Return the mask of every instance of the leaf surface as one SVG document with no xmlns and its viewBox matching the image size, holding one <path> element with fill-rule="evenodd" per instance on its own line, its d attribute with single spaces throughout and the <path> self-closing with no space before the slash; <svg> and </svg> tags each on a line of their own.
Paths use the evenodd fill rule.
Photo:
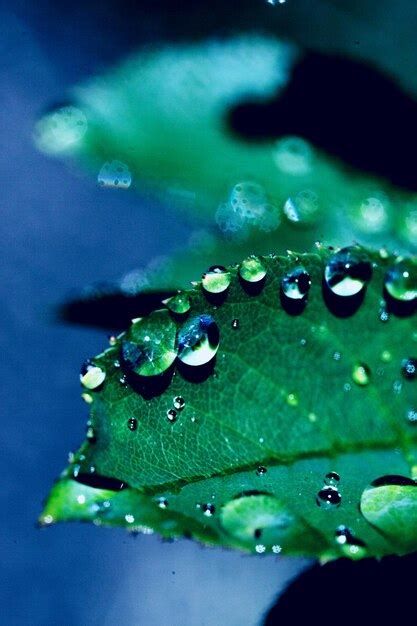
<svg viewBox="0 0 417 626">
<path fill-rule="evenodd" d="M 169 300 L 166 309 L 139 320 L 82 368 L 83 396 L 91 407 L 87 439 L 51 492 L 40 522 L 81 520 L 172 537 L 189 536 L 210 545 L 220 545 L 257 553 L 308 554 L 324 559 L 345 556 L 353 558 L 411 551 L 416 548 L 414 479 L 417 475 L 416 334 L 415 312 L 416 264 L 407 260 L 408 276 L 400 259 L 358 247 L 337 254 L 319 245 L 312 254 L 260 257 L 248 272 L 248 263 L 216 270 L 183 296 L 181 307 Z"/>
</svg>

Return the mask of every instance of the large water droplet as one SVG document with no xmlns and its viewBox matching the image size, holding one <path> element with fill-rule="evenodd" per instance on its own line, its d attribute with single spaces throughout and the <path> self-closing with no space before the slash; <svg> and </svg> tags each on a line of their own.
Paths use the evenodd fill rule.
<svg viewBox="0 0 417 626">
<path fill-rule="evenodd" d="M 231 282 L 231 274 L 225 267 L 221 266 L 211 266 L 202 276 L 202 283 L 203 287 L 206 291 L 210 293 L 217 294 L 222 293 L 227 290 Z"/>
<path fill-rule="evenodd" d="M 404 476 L 384 476 L 377 480 L 364 490 L 361 496 L 360 507 L 361 512 L 365 519 L 389 539 L 399 551 L 415 550 L 417 543 L 417 484 L 409 478 Z"/>
<path fill-rule="evenodd" d="M 332 292 L 338 296 L 346 297 L 353 296 L 361 292 L 369 281 L 372 275 L 372 269 L 371 264 L 364 251 L 357 247 L 352 246 L 341 250 L 332 256 L 326 266 L 324 276 L 326 284 Z"/>
<path fill-rule="evenodd" d="M 403 259 L 398 262 L 389 269 L 385 276 L 385 287 L 389 295 L 396 300 L 409 302 L 417 298 L 417 262 L 413 259 Z"/>
<path fill-rule="evenodd" d="M 239 275 L 243 281 L 250 283 L 258 283 L 265 278 L 267 272 L 265 267 L 261 261 L 257 256 L 252 255 L 243 260 L 239 268 Z"/>
<path fill-rule="evenodd" d="M 127 372 L 146 377 L 158 375 L 166 371 L 172 364 L 177 356 L 176 345 L 176 327 L 167 310 L 157 311 L 133 324 L 127 333 L 122 343 L 121 354 L 122 365 Z"/>
<path fill-rule="evenodd" d="M 318 506 L 326 510 L 330 510 L 338 507 L 341 503 L 342 497 L 336 486 L 327 485 L 321 489 L 318 493 L 316 497 L 316 502 Z"/>
<path fill-rule="evenodd" d="M 301 300 L 306 297 L 311 285 L 311 277 L 304 267 L 298 266 L 287 273 L 283 278 L 281 284 L 283 294 L 288 298 L 292 300 Z"/>
<path fill-rule="evenodd" d="M 184 324 L 178 335 L 178 358 L 187 365 L 192 366 L 199 366 L 207 364 L 215 355 L 219 346 L 219 329 L 213 318 L 209 315 L 201 315 L 192 318 Z"/>
<path fill-rule="evenodd" d="M 174 313 L 180 315 L 187 313 L 190 309 L 191 305 L 189 296 L 185 293 L 180 292 L 168 299 L 165 303 L 168 309 Z"/>
<path fill-rule="evenodd" d="M 86 388 L 90 390 L 96 389 L 102 385 L 106 377 L 106 372 L 100 367 L 89 360 L 88 360 L 83 363 L 81 368 L 80 377 L 80 381 L 82 385 Z"/>
<path fill-rule="evenodd" d="M 353 365 L 352 372 L 352 378 L 355 383 L 360 386 L 365 386 L 369 384 L 371 375 L 371 371 L 367 365 L 361 362 L 357 362 Z"/>
<path fill-rule="evenodd" d="M 125 163 L 114 159 L 113 161 L 104 163 L 99 172 L 98 177 L 98 182 L 102 187 L 125 188 L 129 188 L 132 181 L 132 177 L 128 167 Z"/>
</svg>

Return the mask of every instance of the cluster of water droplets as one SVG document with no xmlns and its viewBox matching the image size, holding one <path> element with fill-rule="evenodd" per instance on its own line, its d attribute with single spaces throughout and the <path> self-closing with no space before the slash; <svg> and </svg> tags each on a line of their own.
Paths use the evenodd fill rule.
<svg viewBox="0 0 417 626">
<path fill-rule="evenodd" d="M 336 472 L 332 471 L 325 476 L 323 486 L 317 494 L 316 499 L 317 505 L 325 510 L 331 510 L 340 506 L 342 501 L 342 497 L 338 487 L 340 480 L 340 476 Z"/>
</svg>

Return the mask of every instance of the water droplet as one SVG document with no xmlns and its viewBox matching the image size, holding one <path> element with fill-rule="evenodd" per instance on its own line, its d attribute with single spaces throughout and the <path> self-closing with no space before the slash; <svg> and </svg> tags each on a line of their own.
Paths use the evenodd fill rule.
<svg viewBox="0 0 417 626">
<path fill-rule="evenodd" d="M 255 547 L 255 551 L 259 554 L 265 553 L 266 549 L 266 546 L 263 544 L 257 544 Z"/>
<path fill-rule="evenodd" d="M 174 423 L 177 419 L 177 412 L 174 410 L 176 409 L 169 409 L 166 414 L 168 419 L 171 423 Z"/>
<path fill-rule="evenodd" d="M 183 397 L 181 396 L 176 396 L 173 400 L 173 404 L 174 408 L 178 411 L 181 411 L 185 406 L 185 401 Z"/>
<path fill-rule="evenodd" d="M 130 431 L 134 431 L 137 429 L 138 423 L 136 418 L 132 417 L 128 419 L 127 424 Z"/>
<path fill-rule="evenodd" d="M 81 397 L 87 404 L 91 404 L 93 401 L 93 397 L 91 394 L 87 393 L 83 393 L 82 392 Z"/>
<path fill-rule="evenodd" d="M 383 363 L 388 363 L 392 361 L 392 355 L 390 351 L 386 350 L 385 350 L 381 353 L 380 358 Z"/>
<path fill-rule="evenodd" d="M 372 482 L 361 494 L 360 509 L 363 516 L 368 522 L 397 546 L 397 551 L 400 547 L 402 551 L 415 550 L 417 538 L 417 527 L 415 521 L 417 517 L 417 486 L 415 482 L 406 476 L 397 476 L 384 476 Z"/>
<path fill-rule="evenodd" d="M 369 281 L 372 275 L 372 269 L 371 264 L 364 251 L 357 247 L 352 246 L 341 250 L 332 256 L 326 266 L 324 276 L 326 284 L 332 292 L 338 296 L 345 297 L 349 297 L 357 294 L 361 292 Z"/>
<path fill-rule="evenodd" d="M 50 154 L 56 154 L 77 149 L 88 128 L 88 123 L 85 114 L 78 108 L 71 105 L 67 105 L 50 112 L 43 116 L 36 125 L 35 132 L 35 141 L 38 148 L 43 152 Z"/>
<path fill-rule="evenodd" d="M 417 359 L 413 358 L 408 358 L 403 360 L 401 366 L 401 370 L 403 377 L 409 380 L 414 380 L 417 376 Z"/>
<path fill-rule="evenodd" d="M 376 192 L 375 194 L 364 199 L 360 205 L 356 213 L 354 213 L 353 218 L 358 228 L 366 233 L 378 233 L 387 229 L 390 224 L 390 204 L 386 195 L 381 192 Z"/>
<path fill-rule="evenodd" d="M 238 329 L 239 325 L 239 321 L 236 317 L 234 320 L 233 318 L 231 325 L 233 329 Z"/>
<path fill-rule="evenodd" d="M 261 476 L 267 473 L 267 468 L 263 466 L 258 466 L 256 472 L 258 476 Z"/>
<path fill-rule="evenodd" d="M 341 357 L 341 353 L 337 351 L 333 353 L 333 359 L 336 361 L 340 361 Z"/>
<path fill-rule="evenodd" d="M 288 174 L 301 176 L 310 172 L 312 168 L 313 154 L 311 147 L 305 140 L 300 137 L 294 136 L 288 136 L 280 139 L 276 142 L 273 154 L 274 161 L 279 170 Z M 269 2 L 275 4 L 276 0 Z"/>
<path fill-rule="evenodd" d="M 266 275 L 266 268 L 258 257 L 252 255 L 243 260 L 239 267 L 239 275 L 243 281 L 250 283 L 258 283 L 264 279 Z"/>
<path fill-rule="evenodd" d="M 190 300 L 189 296 L 185 293 L 178 293 L 165 301 L 165 304 L 169 310 L 176 314 L 181 315 L 185 314 L 190 310 L 191 306 Z"/>
<path fill-rule="evenodd" d="M 168 501 L 167 499 L 163 497 L 159 497 L 158 499 L 157 497 L 157 503 L 159 508 L 166 509 L 168 506 Z"/>
<path fill-rule="evenodd" d="M 100 367 L 89 360 L 88 360 L 83 363 L 81 368 L 80 379 L 81 384 L 86 388 L 90 390 L 94 390 L 101 386 L 106 378 L 106 372 Z"/>
<path fill-rule="evenodd" d="M 292 300 L 300 300 L 306 297 L 311 285 L 311 278 L 307 271 L 301 265 L 293 269 L 283 277 L 281 284 L 283 294 L 288 298 Z"/>
<path fill-rule="evenodd" d="M 105 162 L 101 168 L 98 175 L 98 183 L 103 187 L 122 188 L 126 189 L 130 187 L 132 180 L 132 176 L 127 165 L 119 160 L 114 160 L 110 162 Z"/>
<path fill-rule="evenodd" d="M 385 276 L 385 287 L 389 295 L 396 300 L 409 302 L 417 298 L 417 261 L 413 259 L 403 259 L 398 262 L 389 269 Z"/>
<path fill-rule="evenodd" d="M 227 290 L 230 285 L 231 281 L 231 273 L 224 267 L 219 265 L 210 267 L 202 276 L 202 283 L 203 287 L 206 291 L 210 293 L 217 294 L 222 293 Z"/>
<path fill-rule="evenodd" d="M 214 515 L 215 511 L 215 505 L 211 504 L 212 503 L 202 504 L 201 509 L 202 511 L 205 516 L 210 517 Z"/>
<path fill-rule="evenodd" d="M 129 524 L 133 524 L 135 520 L 134 516 L 131 514 L 126 514 L 125 517 L 125 521 Z"/>
<path fill-rule="evenodd" d="M 344 556 L 354 559 L 359 559 L 364 557 L 366 553 L 366 546 L 364 542 L 354 536 L 351 530 L 346 525 L 339 525 L 335 532 L 335 542 L 339 545 Z"/>
<path fill-rule="evenodd" d="M 213 318 L 209 315 L 201 315 L 193 318 L 184 324 L 178 335 L 178 358 L 187 365 L 194 366 L 199 366 L 207 364 L 216 354 L 219 346 L 219 329 Z"/>
<path fill-rule="evenodd" d="M 131 326 L 122 343 L 121 355 L 123 367 L 127 372 L 146 377 L 158 375 L 166 371 L 172 364 L 177 356 L 176 345 L 176 326 L 166 309 L 154 312 Z"/>
<path fill-rule="evenodd" d="M 87 424 L 86 432 L 86 436 L 87 440 L 91 443 L 95 443 L 96 441 L 96 435 L 95 430 L 91 423 L 89 421 Z"/>
<path fill-rule="evenodd" d="M 352 378 L 355 383 L 360 386 L 365 386 L 369 384 L 370 380 L 371 372 L 368 366 L 361 362 L 357 362 L 353 365 L 352 372 Z"/>
<path fill-rule="evenodd" d="M 334 509 L 340 505 L 342 500 L 341 495 L 337 488 L 335 486 L 327 485 L 320 490 L 317 495 L 316 500 L 317 505 L 322 508 L 326 510 Z"/>
<path fill-rule="evenodd" d="M 394 393 L 399 394 L 401 393 L 402 389 L 402 383 L 400 380 L 396 380 L 393 384 L 393 389 Z"/>
<path fill-rule="evenodd" d="M 308 190 L 303 190 L 294 197 L 291 197 L 287 199 L 284 205 L 283 212 L 289 221 L 300 226 L 309 226 L 315 224 L 320 216 L 319 207 L 318 196 L 314 191 Z"/>
<path fill-rule="evenodd" d="M 109 344 L 112 348 L 113 347 L 117 344 L 117 337 L 113 335 L 109 335 L 108 338 Z"/>
<path fill-rule="evenodd" d="M 408 410 L 406 416 L 409 423 L 413 424 L 413 425 L 417 423 L 417 409 L 413 408 Z"/>
<path fill-rule="evenodd" d="M 326 473 L 325 479 L 324 481 L 327 486 L 337 486 L 340 480 L 340 478 L 339 474 L 333 471 L 332 471 L 327 474 Z"/>
<path fill-rule="evenodd" d="M 299 401 L 297 395 L 293 393 L 289 393 L 291 394 L 288 394 L 286 400 L 288 405 L 294 407 L 298 406 Z"/>
</svg>

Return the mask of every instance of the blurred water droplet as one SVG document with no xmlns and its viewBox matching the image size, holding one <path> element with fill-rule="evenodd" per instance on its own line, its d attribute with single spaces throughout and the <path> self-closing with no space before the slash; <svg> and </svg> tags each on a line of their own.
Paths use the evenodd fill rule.
<svg viewBox="0 0 417 626">
<path fill-rule="evenodd" d="M 87 118 L 83 112 L 78 108 L 71 105 L 63 106 L 43 116 L 40 121 L 36 124 L 35 133 L 35 141 L 38 148 L 43 152 L 50 154 L 56 154 L 72 150 L 78 148 L 88 128 Z"/>
<path fill-rule="evenodd" d="M 313 158 L 313 153 L 311 147 L 305 140 L 300 137 L 294 136 L 288 136 L 280 139 L 276 142 L 273 153 L 273 157 L 276 165 L 282 172 L 296 176 L 304 175 L 310 172 L 312 168 Z"/>
<path fill-rule="evenodd" d="M 360 386 L 365 386 L 369 384 L 371 375 L 371 371 L 367 365 L 361 362 L 356 362 L 352 368 L 352 378 L 355 383 Z"/>
<path fill-rule="evenodd" d="M 132 181 L 132 177 L 128 167 L 125 163 L 117 160 L 114 160 L 109 162 L 105 162 L 101 168 L 98 175 L 98 184 L 103 187 L 120 188 L 126 189 L 130 187 Z"/>
<path fill-rule="evenodd" d="M 415 379 L 417 376 L 417 359 L 413 358 L 407 358 L 402 361 L 401 366 L 401 370 L 402 374 L 406 379 L 411 380 Z"/>
<path fill-rule="evenodd" d="M 325 281 L 330 290 L 338 296 L 345 297 L 349 297 L 357 294 L 362 291 L 372 276 L 372 267 L 365 253 L 359 248 L 352 246 L 341 250 L 332 256 L 326 266 L 324 275 Z"/>
<path fill-rule="evenodd" d="M 159 508 L 166 509 L 168 506 L 168 501 L 167 499 L 163 497 L 159 497 L 158 499 L 157 497 L 157 503 Z"/>
<path fill-rule="evenodd" d="M 295 197 L 288 198 L 285 203 L 283 209 L 284 214 L 289 221 L 300 226 L 310 226 L 315 224 L 318 220 L 320 216 L 319 203 L 318 195 L 313 191 L 308 189 L 299 192 Z"/>
<path fill-rule="evenodd" d="M 286 400 L 288 405 L 292 407 L 294 407 L 298 406 L 299 400 L 297 395 L 293 393 L 289 393 L 291 394 L 288 394 Z"/>
</svg>

